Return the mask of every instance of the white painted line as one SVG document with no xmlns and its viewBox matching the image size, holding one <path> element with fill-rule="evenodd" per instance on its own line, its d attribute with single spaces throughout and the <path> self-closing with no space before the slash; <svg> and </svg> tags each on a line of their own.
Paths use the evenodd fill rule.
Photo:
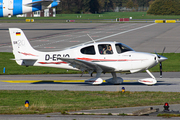
<svg viewBox="0 0 180 120">
<path fill-rule="evenodd" d="M 48 40 L 39 40 L 37 41 L 46 42 L 50 40 Z"/>
<path fill-rule="evenodd" d="M 147 27 L 157 24 L 158 23 L 154 23 L 150 24 L 136 28 L 125 31 L 114 34 L 107 36 L 94 40 L 94 41 L 98 41 L 108 38 L 122 34 L 126 33 L 137 30 Z M 86 42 L 82 44 L 77 45 L 70 47 L 70 48 L 82 45 L 87 44 L 92 42 L 93 41 L 90 41 Z M 67 47 L 66 49 L 68 49 Z"/>
<path fill-rule="evenodd" d="M 49 49 L 53 48 L 57 48 L 55 47 L 43 47 Z"/>
<path fill-rule="evenodd" d="M 79 41 L 68 41 L 71 42 L 81 42 Z"/>
<path fill-rule="evenodd" d="M 151 24 L 150 24 L 136 28 L 121 32 L 107 36 L 97 39 L 94 41 L 98 41 L 108 38 L 118 35 L 126 33 L 140 29 L 151 26 L 157 24 L 155 23 Z M 79 36 L 71 38 L 61 40 L 53 42 L 48 43 L 35 46 L 33 46 L 34 48 L 47 45 L 58 43 L 64 41 L 66 41 L 79 38 L 86 36 L 88 35 L 82 35 L 80 36 Z M 66 48 L 62 48 L 65 49 L 71 48 L 82 45 L 93 42 L 91 41 L 89 41 L 87 42 L 73 46 Z M 127 26 L 137 25 L 135 24 L 128 24 L 130 25 L 120 26 L 120 28 L 129 27 Z M 99 31 L 91 34 L 98 34 L 102 32 L 105 32 L 103 31 Z M 58 36 L 54 36 L 52 37 L 51 38 L 51 39 L 54 38 L 60 37 Z M 106 30 L 104 31 L 111 31 L 108 29 Z M 117 30 L 115 29 L 110 29 L 113 30 Z"/>
<path fill-rule="evenodd" d="M 98 41 L 108 38 L 122 34 L 126 33 L 137 30 L 147 27 L 157 24 L 155 23 L 147 25 L 140 27 L 136 28 L 125 31 L 114 34 L 104 37 L 94 40 L 94 41 Z"/>
</svg>

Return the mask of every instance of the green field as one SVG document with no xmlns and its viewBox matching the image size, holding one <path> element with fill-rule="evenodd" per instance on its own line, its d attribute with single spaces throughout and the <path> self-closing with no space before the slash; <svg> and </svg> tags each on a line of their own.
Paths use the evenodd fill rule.
<svg viewBox="0 0 180 120">
<path fill-rule="evenodd" d="M 76 71 L 70 70 L 68 71 L 64 69 L 55 68 L 43 67 L 39 67 L 31 66 L 27 67 L 23 66 L 19 66 L 14 60 L 10 60 L 15 58 L 14 57 L 12 53 L 8 53 L 2 52 L 0 54 L 0 67 L 1 71 L 0 74 L 10 75 L 19 74 L 64 74 L 77 73 L 81 73 L 81 71 Z M 164 53 L 163 55 L 169 59 L 165 61 L 163 63 L 163 72 L 180 72 L 180 53 Z M 159 65 L 158 65 L 153 68 L 150 69 L 150 71 L 154 72 L 158 72 L 159 70 Z M 4 74 L 3 72 L 3 69 L 5 66 L 6 70 Z"/>
<path fill-rule="evenodd" d="M 106 13 L 98 14 L 57 14 L 56 17 L 41 17 L 27 18 L 21 17 L 23 18 L 17 18 L 16 16 L 12 16 L 11 18 L 4 17 L 0 18 L 0 23 L 7 22 L 5 23 L 17 22 L 15 23 L 20 23 L 25 22 L 25 19 L 32 19 L 36 20 L 33 22 L 42 23 L 59 23 L 66 22 L 66 20 L 75 20 L 75 22 L 104 22 L 108 20 L 109 21 L 115 21 L 117 17 L 118 18 L 126 18 L 133 17 L 131 18 L 135 20 L 140 19 L 140 20 L 155 19 L 172 19 L 179 20 L 180 18 L 180 16 L 176 15 L 147 15 L 147 13 L 145 12 L 104 12 Z"/>
<path fill-rule="evenodd" d="M 5 90 L 1 90 L 0 93 L 0 114 L 39 114 L 48 113 L 59 112 L 63 113 L 71 111 L 85 110 L 90 109 L 94 109 L 115 108 L 129 107 L 140 106 L 161 105 L 163 106 L 165 102 L 167 102 L 171 105 L 172 104 L 180 104 L 180 93 L 178 92 L 131 92 L 125 91 L 127 92 L 123 93 L 120 91 L 115 92 L 101 91 L 70 91 L 66 90 L 62 91 L 50 91 L 42 90 L 36 91 L 32 90 L 32 91 L 23 90 L 19 91 L 15 90 L 13 91 Z M 24 105 L 26 100 L 29 100 L 30 104 L 30 106 L 27 110 Z"/>
</svg>

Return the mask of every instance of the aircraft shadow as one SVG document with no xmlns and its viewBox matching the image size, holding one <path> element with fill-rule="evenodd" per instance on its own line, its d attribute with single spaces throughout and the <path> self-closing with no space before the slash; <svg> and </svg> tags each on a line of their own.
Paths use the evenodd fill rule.
<svg viewBox="0 0 180 120">
<path fill-rule="evenodd" d="M 80 82 L 56 82 L 49 80 L 50 81 L 46 80 L 41 80 L 43 81 L 40 81 L 32 83 L 30 84 L 86 84 L 88 83 Z"/>
<path fill-rule="evenodd" d="M 84 82 L 56 82 L 49 80 L 50 81 L 46 80 L 41 80 L 43 81 L 40 81 L 32 83 L 30 84 L 68 84 L 66 85 L 71 84 L 85 86 L 92 86 L 92 85 Z M 95 86 L 116 86 L 127 85 L 134 86 L 139 85 L 137 86 L 142 85 L 142 86 L 146 85 L 138 82 L 125 82 L 119 85 L 115 85 L 110 83 L 103 83 L 99 85 L 94 85 Z M 166 83 L 163 81 L 159 81 L 154 85 L 153 86 L 168 85 L 175 85 L 175 83 Z"/>
</svg>

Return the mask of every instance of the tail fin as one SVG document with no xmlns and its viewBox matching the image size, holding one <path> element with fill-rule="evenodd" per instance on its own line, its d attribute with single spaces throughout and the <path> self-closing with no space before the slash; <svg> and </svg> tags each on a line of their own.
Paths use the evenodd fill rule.
<svg viewBox="0 0 180 120">
<path fill-rule="evenodd" d="M 17 28 L 9 28 L 9 31 L 12 44 L 13 48 L 13 53 L 15 57 L 16 62 L 20 65 L 24 65 L 29 66 L 27 65 L 28 61 L 32 61 L 30 62 L 34 61 L 34 62 L 36 61 L 38 56 L 37 54 L 38 52 L 34 49 L 32 47 L 26 37 L 24 33 L 21 29 Z"/>
</svg>

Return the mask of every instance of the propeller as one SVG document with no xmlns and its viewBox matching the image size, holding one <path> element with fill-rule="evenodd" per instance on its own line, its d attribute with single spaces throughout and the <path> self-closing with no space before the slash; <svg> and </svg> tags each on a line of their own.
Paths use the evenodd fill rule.
<svg viewBox="0 0 180 120">
<path fill-rule="evenodd" d="M 164 50 L 165 52 L 166 47 L 165 46 L 161 54 L 162 55 L 157 54 L 155 50 L 155 52 L 159 59 L 158 60 L 160 68 L 160 78 L 162 78 L 162 62 L 166 60 L 167 58 L 163 56 Z"/>
</svg>

